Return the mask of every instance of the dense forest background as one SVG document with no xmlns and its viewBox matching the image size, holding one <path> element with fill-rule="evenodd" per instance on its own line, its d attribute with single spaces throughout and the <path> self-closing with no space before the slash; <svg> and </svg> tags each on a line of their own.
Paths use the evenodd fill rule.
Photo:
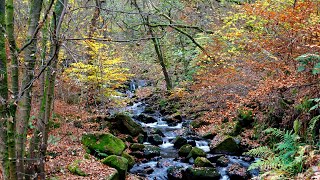
<svg viewBox="0 0 320 180">
<path fill-rule="evenodd" d="M 111 132 L 112 128 L 102 122 L 138 100 L 150 104 L 150 110 L 158 111 L 169 117 L 181 117 L 192 121 L 189 126 L 200 136 L 216 142 L 229 137 L 236 139 L 241 150 L 247 156 L 260 157 L 248 169 L 260 168 L 260 179 L 303 179 L 320 178 L 319 150 L 320 106 L 319 76 L 320 72 L 320 0 L 135 0 L 1 0 L 0 5 L 0 133 L 1 179 L 102 179 L 116 171 L 103 163 L 85 149 L 82 135 L 94 132 Z M 125 133 L 112 133 L 119 138 Z M 129 173 L 126 178 L 139 178 Z M 132 144 L 126 139 L 126 148 Z M 130 155 L 133 162 L 139 159 Z M 138 135 L 132 135 L 135 143 Z"/>
</svg>

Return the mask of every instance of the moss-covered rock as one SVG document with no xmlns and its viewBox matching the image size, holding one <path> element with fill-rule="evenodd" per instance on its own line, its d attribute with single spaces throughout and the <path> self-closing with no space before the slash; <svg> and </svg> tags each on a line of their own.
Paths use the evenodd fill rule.
<svg viewBox="0 0 320 180">
<path fill-rule="evenodd" d="M 192 149 L 192 145 L 188 144 L 183 145 L 181 148 L 180 148 L 178 152 L 179 156 L 186 157 L 187 157 Z"/>
<path fill-rule="evenodd" d="M 197 167 L 214 167 L 213 165 L 207 158 L 203 157 L 197 157 L 194 162 L 194 165 Z"/>
<path fill-rule="evenodd" d="M 189 180 L 218 180 L 220 179 L 220 175 L 216 169 L 217 168 L 211 167 L 190 167 L 188 168 L 187 169 L 184 178 L 184 179 Z"/>
<path fill-rule="evenodd" d="M 143 113 L 141 114 L 137 117 L 137 120 L 145 123 L 151 123 L 158 122 L 156 121 L 158 120 L 153 117 L 149 115 Z"/>
<path fill-rule="evenodd" d="M 116 169 L 112 169 L 114 170 L 106 177 L 105 176 L 105 180 L 119 180 L 119 174 L 117 170 Z"/>
<path fill-rule="evenodd" d="M 137 142 L 141 144 L 144 142 L 145 136 L 143 134 L 139 134 L 137 137 Z"/>
<path fill-rule="evenodd" d="M 146 147 L 144 146 L 146 145 L 138 143 L 134 143 L 132 145 L 131 143 L 130 149 L 133 151 L 142 150 Z"/>
<path fill-rule="evenodd" d="M 146 145 L 144 149 L 144 157 L 147 158 L 152 158 L 158 156 L 160 156 L 160 148 L 156 146 L 150 145 Z"/>
<path fill-rule="evenodd" d="M 239 147 L 237 143 L 233 137 L 229 136 L 216 136 L 212 141 L 210 145 L 210 151 L 213 153 L 234 154 L 239 154 Z"/>
<path fill-rule="evenodd" d="M 127 133 L 133 136 L 136 136 L 140 134 L 145 134 L 145 133 L 142 127 L 137 123 L 129 116 L 124 114 L 116 114 L 114 117 L 115 120 L 119 123 L 120 123 L 120 126 L 115 127 L 118 128 L 120 132 L 125 133 Z"/>
<path fill-rule="evenodd" d="M 122 157 L 126 158 L 128 161 L 128 167 L 130 168 L 134 166 L 135 162 L 135 158 L 127 153 L 128 152 L 123 152 L 122 155 Z"/>
<path fill-rule="evenodd" d="M 117 169 L 117 170 L 119 174 L 119 179 L 121 180 L 125 180 L 126 175 L 128 167 L 128 160 L 126 158 L 119 156 L 113 155 L 111 155 L 105 158 L 106 159 L 101 160 L 102 163 L 114 168 Z"/>
<path fill-rule="evenodd" d="M 221 157 L 217 159 L 216 164 L 219 166 L 223 167 L 227 167 L 230 162 L 230 161 L 227 157 L 223 156 L 221 156 Z"/>
<path fill-rule="evenodd" d="M 175 148 L 179 148 L 186 144 L 187 144 L 187 139 L 181 136 L 177 136 L 173 141 L 174 146 Z"/>
<path fill-rule="evenodd" d="M 120 139 L 116 137 L 109 133 L 105 133 L 107 134 L 86 134 L 82 136 L 82 144 L 88 148 L 91 152 L 92 153 L 105 153 L 109 155 L 121 155 L 121 154 L 124 150 L 126 146 L 124 142 Z"/>
<path fill-rule="evenodd" d="M 197 147 L 193 147 L 189 154 L 188 154 L 187 158 L 193 157 L 194 159 L 198 157 L 206 157 L 206 152 L 203 150 Z"/>
<path fill-rule="evenodd" d="M 80 176 L 87 176 L 87 175 L 84 171 L 80 169 L 79 165 L 79 161 L 74 161 L 74 162 L 67 166 L 67 168 L 72 174 Z"/>
</svg>

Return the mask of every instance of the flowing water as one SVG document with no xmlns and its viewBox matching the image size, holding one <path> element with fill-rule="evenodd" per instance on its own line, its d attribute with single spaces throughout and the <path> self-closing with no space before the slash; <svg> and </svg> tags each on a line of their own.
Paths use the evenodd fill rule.
<svg viewBox="0 0 320 180">
<path fill-rule="evenodd" d="M 130 112 L 133 116 L 136 121 L 141 124 L 148 133 L 154 128 L 158 129 L 165 135 L 162 139 L 163 143 L 159 146 L 161 150 L 160 156 L 152 159 L 148 161 L 144 161 L 136 164 L 130 169 L 130 173 L 136 174 L 147 178 L 148 179 L 157 179 L 164 180 L 168 179 L 167 176 L 167 169 L 171 166 L 175 166 L 182 167 L 186 168 L 192 166 L 193 162 L 192 157 L 190 162 L 182 162 L 178 157 L 178 149 L 174 148 L 173 140 L 176 136 L 181 135 L 185 132 L 191 132 L 189 136 L 183 136 L 188 139 L 188 143 L 193 143 L 197 147 L 202 149 L 209 154 L 206 156 L 210 156 L 209 142 L 205 139 L 198 136 L 189 129 L 189 120 L 183 120 L 182 123 L 179 123 L 174 126 L 170 126 L 167 122 L 163 120 L 163 116 L 158 112 L 149 115 L 157 119 L 157 122 L 151 123 L 146 123 L 140 122 L 136 119 L 134 117 L 136 117 L 144 111 L 146 104 L 140 102 L 134 104 L 131 106 L 126 108 L 125 110 Z M 231 164 L 236 163 L 241 164 L 242 166 L 247 168 L 250 164 L 249 162 L 243 161 L 241 157 L 237 156 L 225 156 L 229 159 L 230 163 L 227 167 L 217 167 L 217 169 L 221 175 L 221 180 L 228 180 L 227 169 Z M 147 140 L 144 144 L 151 144 Z M 254 175 L 256 172 L 253 172 Z"/>
</svg>

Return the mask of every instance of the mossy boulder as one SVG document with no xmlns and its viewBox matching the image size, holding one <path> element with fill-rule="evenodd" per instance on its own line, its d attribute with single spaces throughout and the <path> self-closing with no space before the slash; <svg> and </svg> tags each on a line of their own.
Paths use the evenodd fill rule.
<svg viewBox="0 0 320 180">
<path fill-rule="evenodd" d="M 101 160 L 102 163 L 114 168 L 117 169 L 117 170 L 119 174 L 119 179 L 121 180 L 125 180 L 126 175 L 128 168 L 128 160 L 126 158 L 119 156 L 113 155 L 111 155 L 105 158 L 106 159 Z"/>
<path fill-rule="evenodd" d="M 147 158 L 152 158 L 158 156 L 160 156 L 160 148 L 156 146 L 150 145 L 146 145 L 144 149 L 144 157 Z"/>
<path fill-rule="evenodd" d="M 194 159 L 198 157 L 206 157 L 206 152 L 203 150 L 197 147 L 193 147 L 189 154 L 188 154 L 187 158 L 193 157 Z"/>
<path fill-rule="evenodd" d="M 116 169 L 112 169 L 114 170 L 106 177 L 105 176 L 105 180 L 119 180 L 119 174 L 117 170 Z"/>
<path fill-rule="evenodd" d="M 230 161 L 227 157 L 223 156 L 221 156 L 221 157 L 217 159 L 216 164 L 219 166 L 223 167 L 227 167 L 230 162 Z"/>
<path fill-rule="evenodd" d="M 132 145 L 131 143 L 130 149 L 133 151 L 142 150 L 146 147 L 144 146 L 146 145 L 138 143 L 134 143 Z"/>
<path fill-rule="evenodd" d="M 217 135 L 212 141 L 210 145 L 210 151 L 213 153 L 220 154 L 218 153 L 229 154 L 239 154 L 239 147 L 237 143 L 233 137 L 229 136 L 219 136 Z"/>
<path fill-rule="evenodd" d="M 190 167 L 186 169 L 186 173 L 185 174 L 184 179 L 189 180 L 218 180 L 220 179 L 220 175 L 217 170 L 216 168 L 212 167 Z"/>
<path fill-rule="evenodd" d="M 197 157 L 194 162 L 194 165 L 197 167 L 214 167 L 213 165 L 207 158 L 203 157 Z"/>
<path fill-rule="evenodd" d="M 114 117 L 115 120 L 118 124 L 118 126 L 114 128 L 118 128 L 118 129 L 120 132 L 134 136 L 136 136 L 140 134 L 145 134 L 144 130 L 143 129 L 140 124 L 136 123 L 131 117 L 125 114 L 116 114 Z"/>
<path fill-rule="evenodd" d="M 130 168 L 134 166 L 135 162 L 135 158 L 127 153 L 128 152 L 123 152 L 122 155 L 122 157 L 126 158 L 128 161 L 128 167 Z"/>
<path fill-rule="evenodd" d="M 183 145 L 181 148 L 180 148 L 178 152 L 179 156 L 186 157 L 187 157 L 192 149 L 192 145 L 188 144 Z"/>
<path fill-rule="evenodd" d="M 82 136 L 82 144 L 90 150 L 90 152 L 94 154 L 99 153 L 105 153 L 108 155 L 121 155 L 124 150 L 126 147 L 125 143 L 120 139 L 116 137 L 109 133 L 105 133 L 107 134 L 86 134 Z"/>
<path fill-rule="evenodd" d="M 173 141 L 174 146 L 175 148 L 179 148 L 186 144 L 187 144 L 187 139 L 183 137 L 179 136 L 177 136 Z"/>
</svg>

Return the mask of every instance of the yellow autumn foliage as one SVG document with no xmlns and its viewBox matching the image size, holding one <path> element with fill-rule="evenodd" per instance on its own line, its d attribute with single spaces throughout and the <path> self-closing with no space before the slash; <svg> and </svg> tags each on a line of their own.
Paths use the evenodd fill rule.
<svg viewBox="0 0 320 180">
<path fill-rule="evenodd" d="M 121 67 L 121 63 L 124 61 L 120 58 L 108 58 L 108 45 L 101 43 L 89 41 L 86 41 L 88 56 L 89 60 L 86 62 L 82 62 L 72 63 L 69 68 L 66 69 L 64 73 L 69 79 L 82 86 L 88 87 L 92 87 L 96 89 L 99 89 L 107 96 L 118 94 L 116 93 L 115 89 L 121 87 L 123 83 L 127 81 L 130 76 L 133 76 L 128 73 L 128 69 Z"/>
</svg>

